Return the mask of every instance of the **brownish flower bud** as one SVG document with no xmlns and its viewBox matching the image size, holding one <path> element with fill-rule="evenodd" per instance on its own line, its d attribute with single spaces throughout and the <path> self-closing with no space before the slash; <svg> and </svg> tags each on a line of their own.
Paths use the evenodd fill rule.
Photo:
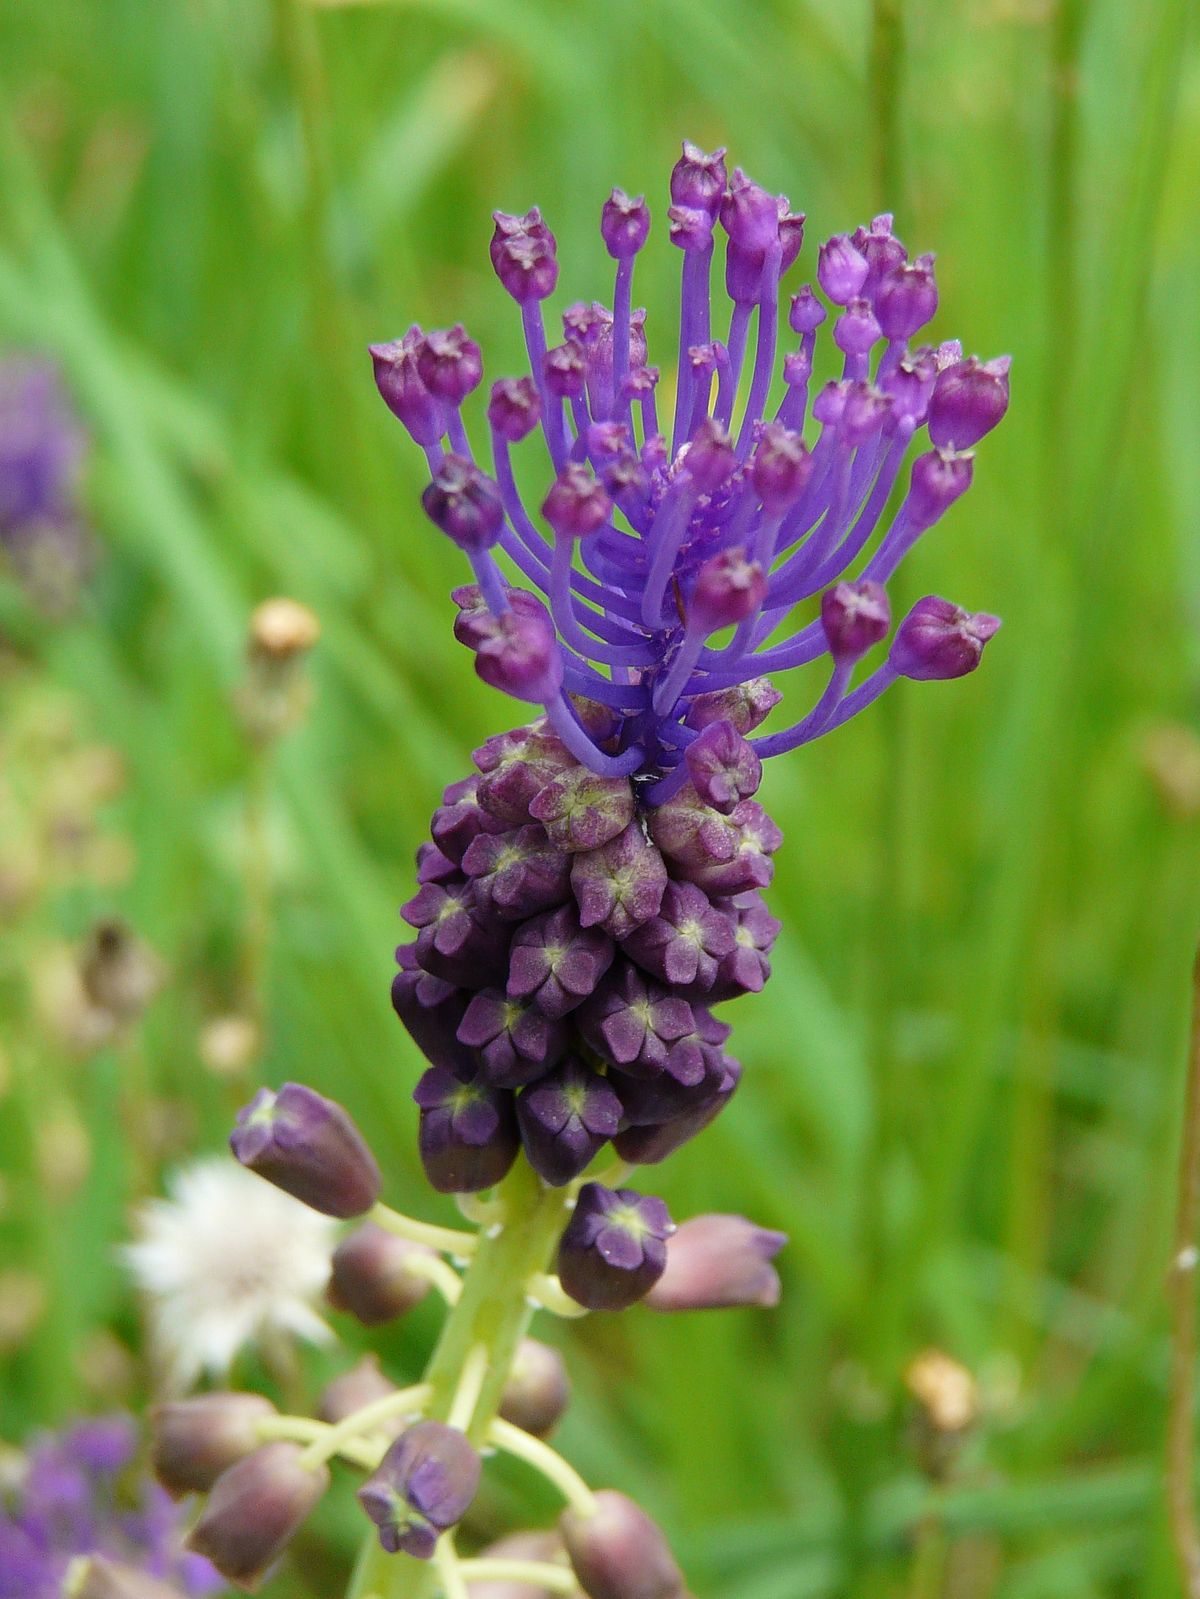
<svg viewBox="0 0 1200 1599">
<path fill-rule="evenodd" d="M 570 1403 L 571 1388 L 564 1361 L 558 1350 L 532 1338 L 524 1338 L 519 1345 L 509 1379 L 505 1386 L 499 1408 L 500 1417 L 527 1432 L 543 1439 L 554 1430 Z"/>
<path fill-rule="evenodd" d="M 607 1490 L 595 1494 L 596 1508 L 590 1515 L 573 1508 L 563 1512 L 559 1525 L 573 1569 L 588 1599 L 684 1599 L 684 1579 L 659 1528 L 634 1501 L 619 1492 Z"/>
<path fill-rule="evenodd" d="M 327 1296 L 332 1307 L 356 1316 L 365 1326 L 383 1324 L 406 1314 L 424 1299 L 431 1286 L 429 1278 L 413 1268 L 413 1262 L 437 1257 L 425 1246 L 403 1239 L 369 1222 L 348 1235 L 334 1252 Z"/>
<path fill-rule="evenodd" d="M 257 1423 L 277 1413 L 271 1402 L 259 1394 L 243 1392 L 215 1392 L 157 1405 L 151 1412 L 153 1470 L 164 1487 L 175 1496 L 209 1490 L 226 1469 L 257 1449 L 261 1443 Z"/>
<path fill-rule="evenodd" d="M 228 1581 L 253 1592 L 330 1485 L 330 1472 L 325 1464 L 311 1470 L 301 1463 L 303 1450 L 293 1442 L 269 1442 L 233 1465 L 218 1478 L 203 1512 L 187 1541 L 188 1548 L 206 1557 Z"/>
<path fill-rule="evenodd" d="M 331 1381 L 324 1390 L 319 1401 L 318 1414 L 321 1420 L 334 1425 L 356 1411 L 397 1391 L 396 1386 L 384 1374 L 374 1353 L 367 1353 L 354 1366 Z M 397 1436 L 410 1424 L 410 1418 L 402 1415 L 376 1425 L 373 1430 L 392 1437 Z"/>
</svg>

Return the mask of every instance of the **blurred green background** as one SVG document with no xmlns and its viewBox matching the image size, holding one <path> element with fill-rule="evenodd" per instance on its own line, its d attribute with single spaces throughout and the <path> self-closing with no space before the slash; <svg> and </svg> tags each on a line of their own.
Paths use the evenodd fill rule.
<svg viewBox="0 0 1200 1599">
<path fill-rule="evenodd" d="M 638 273 L 654 358 L 670 368 L 678 261 L 661 226 L 667 175 L 681 136 L 716 145 L 808 213 L 807 275 L 820 239 L 889 208 L 910 247 L 938 251 L 940 336 L 1014 358 L 1012 412 L 979 453 L 975 486 L 905 568 L 904 593 L 942 592 L 1005 618 L 981 672 L 958 685 L 902 685 L 875 714 L 770 770 L 762 796 L 787 833 L 771 898 L 785 925 L 767 993 L 730 1011 L 747 1078 L 730 1114 L 654 1176 L 676 1214 L 734 1208 L 791 1234 L 779 1312 L 594 1319 L 565 1337 L 580 1392 L 561 1443 L 589 1477 L 634 1491 L 668 1526 L 700 1599 L 795 1599 L 820 1595 L 1164 1595 L 1176 1591 L 1160 1497 L 1167 1358 L 1164 1297 L 1197 887 L 1200 540 L 1200 54 L 1187 0 L 604 0 L 331 0 L 51 0 L 0 7 L 0 345 L 57 357 L 95 441 L 87 486 L 100 560 L 72 617 L 46 620 L 9 577 L 0 584 L 0 740 L 9 891 L 0 913 L 1 1146 L 0 1401 L 5 1435 L 139 1393 L 137 1317 L 114 1257 L 130 1199 L 190 1150 L 217 1149 L 246 1086 L 204 1064 L 203 1029 L 237 1004 L 266 851 L 270 921 L 263 980 L 267 1048 L 248 1076 L 303 1079 L 349 1104 L 387 1164 L 394 1203 L 432 1212 L 414 1157 L 416 1055 L 391 1014 L 386 988 L 413 856 L 436 796 L 513 709 L 479 684 L 449 631 L 458 559 L 418 513 L 423 461 L 376 398 L 364 346 L 409 324 L 468 323 L 494 376 L 518 368 L 520 322 L 487 266 L 490 209 L 541 205 L 560 238 L 562 301 L 609 293 L 596 216 L 612 183 L 649 196 L 659 221 Z M 312 709 L 268 764 L 249 751 L 232 707 L 252 605 L 283 591 L 320 616 Z M 166 981 L 142 1023 L 113 1046 L 82 1052 L 63 1043 L 63 955 L 105 914 L 119 913 L 163 962 Z M 934 1481 L 904 1372 L 931 1345 L 961 1361 L 978 1383 L 980 1421 L 946 1472 Z M 397 1371 L 414 1371 L 436 1325 L 424 1308 L 390 1342 Z M 336 1592 L 319 1560 L 274 1585 L 280 1596 Z M 121 785 L 95 749 L 120 752 Z"/>
</svg>

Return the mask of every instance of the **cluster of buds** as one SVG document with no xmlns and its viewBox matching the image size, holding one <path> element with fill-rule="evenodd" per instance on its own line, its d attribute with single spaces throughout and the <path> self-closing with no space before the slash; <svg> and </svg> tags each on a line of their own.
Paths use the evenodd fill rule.
<svg viewBox="0 0 1200 1599">
<path fill-rule="evenodd" d="M 427 1175 L 440 1191 L 463 1192 L 489 1188 L 503 1177 L 520 1149 L 547 1184 L 574 1182 L 609 1142 L 628 1164 L 659 1162 L 718 1114 L 737 1086 L 741 1066 L 722 1049 L 730 1029 L 713 1015 L 712 1005 L 763 987 L 778 926 L 762 899 L 780 832 L 752 796 L 758 763 L 728 793 L 722 810 L 704 801 L 694 785 L 645 812 L 628 777 L 602 777 L 578 761 L 544 721 L 492 739 L 476 753 L 477 773 L 448 789 L 418 859 L 419 891 L 402 910 L 417 938 L 400 949 L 392 992 L 395 1008 L 431 1065 L 414 1092 L 421 1111 L 420 1148 Z M 772 698 L 763 684 L 721 698 L 746 726 Z M 700 701 L 698 718 L 714 707 Z"/>
<path fill-rule="evenodd" d="M 562 1356 L 551 1346 L 526 1335 L 506 1363 L 492 1412 L 475 1413 L 488 1353 L 474 1378 L 468 1370 L 444 1414 L 429 1414 L 435 1393 L 428 1382 L 399 1389 L 370 1355 L 329 1383 L 313 1417 L 284 1416 L 260 1394 L 220 1390 L 161 1404 L 153 1414 L 155 1473 L 172 1497 L 203 1493 L 207 1499 L 189 1538 L 190 1547 L 235 1585 L 252 1590 L 263 1580 L 325 1493 L 336 1456 L 368 1472 L 358 1496 L 385 1552 L 434 1559 L 477 1495 L 485 1445 L 514 1453 L 542 1470 L 565 1491 L 569 1503 L 555 1535 L 525 1535 L 459 1564 L 472 1596 L 517 1594 L 530 1571 L 550 1577 L 551 1591 L 560 1592 L 568 1569 L 588 1599 L 684 1599 L 682 1578 L 661 1534 L 638 1507 L 617 1492 L 592 1493 L 546 1442 L 569 1405 L 571 1388 Z M 277 1092 L 262 1090 L 239 1116 L 230 1143 L 241 1164 L 324 1216 L 354 1223 L 333 1252 L 327 1295 L 331 1306 L 372 1328 L 404 1316 L 437 1289 L 452 1307 L 462 1294 L 457 1264 L 481 1247 L 478 1235 L 416 1223 L 380 1203 L 381 1171 L 363 1135 L 343 1108 L 299 1084 L 286 1084 Z M 780 1283 L 770 1262 L 786 1240 L 735 1216 L 705 1216 L 673 1229 L 661 1201 L 576 1183 L 557 1257 L 559 1280 L 512 1285 L 515 1300 L 565 1292 L 596 1308 L 618 1308 L 641 1296 L 660 1312 L 777 1303 Z"/>
</svg>

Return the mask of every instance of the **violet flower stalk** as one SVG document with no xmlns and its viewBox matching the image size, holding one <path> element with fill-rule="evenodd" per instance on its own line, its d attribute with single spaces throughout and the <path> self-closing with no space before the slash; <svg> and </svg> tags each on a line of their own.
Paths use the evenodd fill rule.
<svg viewBox="0 0 1200 1599">
<path fill-rule="evenodd" d="M 474 582 L 455 591 L 456 631 L 484 681 L 534 708 L 533 719 L 477 749 L 473 772 L 446 790 L 421 851 L 391 998 L 428 1066 L 416 1086 L 419 1155 L 434 1190 L 455 1194 L 472 1230 L 427 1225 L 374 1202 L 383 1175 L 345 1113 L 292 1085 L 245 1112 L 232 1144 L 240 1160 L 312 1205 L 362 1222 L 336 1255 L 332 1302 L 370 1324 L 408 1311 L 431 1285 L 451 1310 L 423 1379 L 398 1388 L 373 1368 L 352 1383 L 362 1402 L 333 1421 L 272 1415 L 252 1423 L 259 1440 L 290 1443 L 289 1480 L 339 1457 L 371 1472 L 361 1498 L 379 1533 L 365 1548 L 349 1593 L 403 1599 L 497 1584 L 502 1592 L 583 1593 L 590 1599 L 685 1599 L 684 1580 L 658 1529 L 620 1493 L 593 1491 L 543 1437 L 570 1395 L 551 1357 L 532 1394 L 516 1373 L 533 1312 L 617 1311 L 645 1299 L 662 1311 L 775 1304 L 781 1287 L 771 1262 L 785 1238 L 737 1216 L 698 1217 L 677 1231 L 662 1200 L 626 1185 L 634 1167 L 660 1162 L 722 1112 L 743 1075 L 714 1006 L 764 987 L 779 926 L 764 901 L 781 832 L 755 798 L 766 761 L 846 724 L 897 680 L 960 677 L 976 667 L 998 620 L 928 595 L 893 630 L 886 585 L 907 552 L 971 485 L 974 449 L 1008 407 L 1008 360 L 963 359 L 958 344 L 914 344 L 938 304 L 931 256 L 909 257 L 886 216 L 821 246 L 816 281 L 793 294 L 781 329 L 780 284 L 800 252 L 804 219 L 723 160 L 686 144 L 670 178 L 669 237 L 682 256 L 679 352 L 664 412 L 631 282 L 652 223 L 646 202 L 616 189 L 601 210 L 601 238 L 615 265 L 612 304 L 571 304 L 551 344 L 543 309 L 560 275 L 555 237 L 539 212 L 496 214 L 490 261 L 521 316 L 531 371 L 493 383 L 486 407 L 491 463 L 473 450 L 463 409 L 483 378 L 482 350 L 460 326 L 372 347 L 378 390 L 428 460 L 424 513 L 466 556 Z M 458 1555 L 455 1526 L 470 1510 L 484 1454 L 499 1448 L 541 1472 L 565 1499 L 561 1551 L 548 1559 Z M 759 731 L 783 699 L 773 678 L 824 661 L 825 681 L 806 710 Z M 816 335 L 831 313 L 842 375 L 810 394 Z M 520 497 L 512 456 L 516 447 L 542 452 L 544 489 L 536 508 Z M 713 301 L 713 255 L 722 240 L 726 313 Z M 213 1493 L 232 1500 L 228 1474 Z"/>
</svg>

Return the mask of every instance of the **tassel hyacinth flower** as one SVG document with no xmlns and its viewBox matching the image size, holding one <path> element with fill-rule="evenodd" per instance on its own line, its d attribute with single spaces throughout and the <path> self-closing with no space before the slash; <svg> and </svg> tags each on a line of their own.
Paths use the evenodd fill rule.
<svg viewBox="0 0 1200 1599">
<path fill-rule="evenodd" d="M 477 749 L 472 773 L 446 790 L 421 851 L 391 998 L 428 1066 L 415 1088 L 421 1161 L 434 1190 L 454 1195 L 471 1228 L 449 1229 L 401 1216 L 377 1198 L 383 1178 L 359 1132 L 338 1108 L 293 1084 L 248 1106 L 232 1139 L 237 1158 L 323 1213 L 355 1220 L 334 1258 L 332 1303 L 369 1325 L 406 1313 L 432 1287 L 451 1309 L 424 1377 L 400 1388 L 369 1363 L 340 1378 L 314 1418 L 260 1415 L 231 1399 L 173 1413 L 169 1451 L 175 1479 L 211 1486 L 219 1510 L 199 1525 L 247 1535 L 237 1486 L 285 1483 L 275 1534 L 226 1563 L 235 1581 L 275 1556 L 319 1492 L 335 1456 L 369 1473 L 359 1498 L 374 1524 L 351 1584 L 350 1599 L 469 1599 L 476 1593 L 588 1595 L 588 1599 L 685 1599 L 685 1580 L 654 1523 L 620 1492 L 594 1492 L 544 1439 L 570 1398 L 562 1363 L 525 1336 L 535 1310 L 569 1317 L 647 1302 L 660 1311 L 775 1304 L 781 1287 L 771 1262 L 785 1238 L 736 1216 L 695 1217 L 677 1231 L 662 1200 L 627 1185 L 634 1168 L 660 1162 L 720 1114 L 742 1077 L 715 1006 L 764 987 L 779 926 L 764 899 L 781 833 L 755 797 L 765 763 L 847 723 L 898 679 L 958 678 L 976 667 L 998 619 L 927 595 L 893 628 L 886 585 L 907 552 L 971 485 L 974 449 L 1008 408 L 1008 360 L 964 359 L 957 343 L 917 343 L 938 306 L 931 256 L 909 257 L 886 216 L 820 247 L 814 287 L 792 293 L 780 326 L 782 282 L 800 252 L 804 217 L 713 155 L 687 144 L 671 175 L 667 230 L 683 261 L 678 356 L 664 412 L 631 279 L 651 226 L 647 204 L 616 189 L 601 210 L 601 237 L 615 268 L 612 304 L 570 304 L 552 344 L 544 311 L 560 275 L 555 237 L 539 212 L 496 214 L 490 261 L 522 318 L 530 372 L 494 382 L 486 406 L 490 460 L 473 450 L 463 409 L 484 378 L 482 352 L 461 325 L 372 347 L 378 389 L 429 461 L 424 513 L 466 556 L 474 582 L 455 591 L 456 631 L 484 681 L 532 707 L 530 720 Z M 543 1473 L 567 1503 L 556 1537 L 518 1538 L 467 1559 L 457 1550 L 487 1452 L 499 1449 Z M 781 701 L 777 677 L 823 660 L 825 681 L 805 713 L 762 726 Z M 829 320 L 839 373 L 818 388 L 813 378 L 818 329 Z M 517 490 L 517 449 L 541 460 L 536 510 Z M 712 291 L 721 246 L 725 308 Z M 221 1538 L 203 1544 L 221 1565 Z"/>
</svg>

